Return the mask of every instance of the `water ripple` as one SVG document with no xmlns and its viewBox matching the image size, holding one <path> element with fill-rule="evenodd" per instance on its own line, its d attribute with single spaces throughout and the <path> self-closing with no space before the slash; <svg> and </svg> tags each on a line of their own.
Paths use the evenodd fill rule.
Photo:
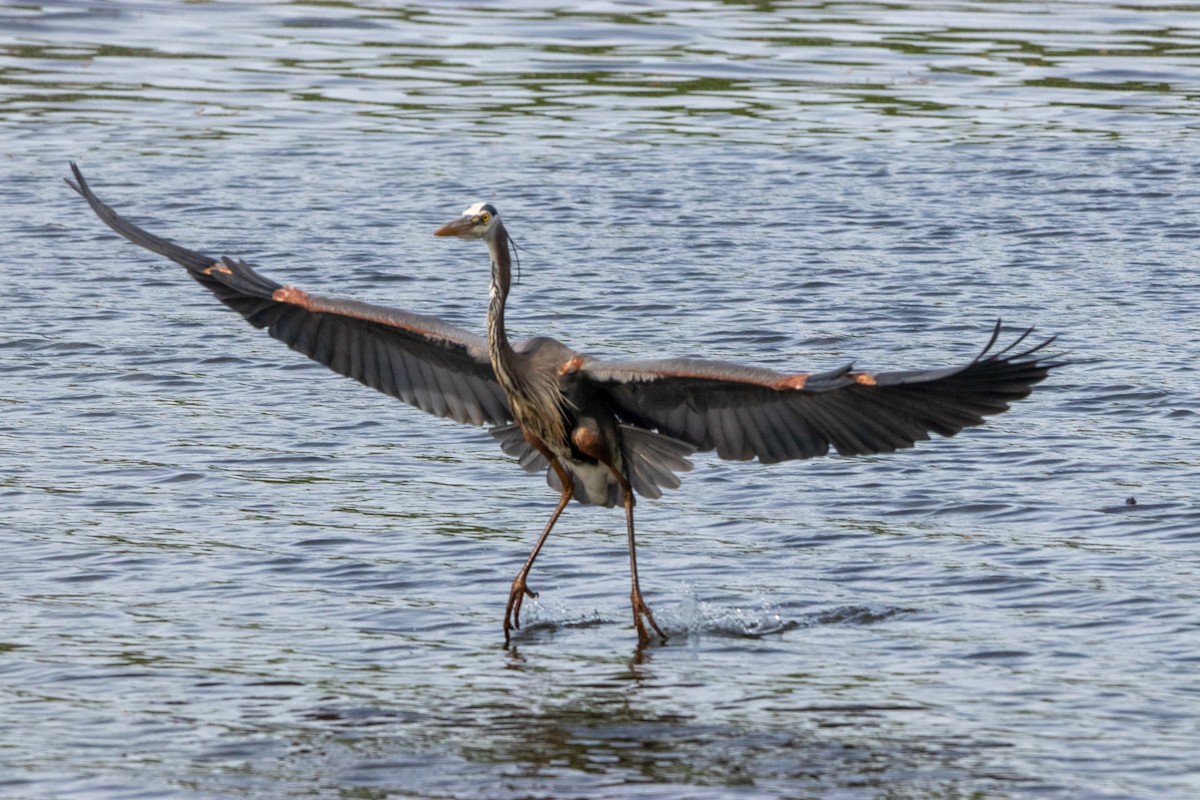
<svg viewBox="0 0 1200 800">
<path fill-rule="evenodd" d="M 1107 3 L 526 4 L 522 6 L 81 2 L 0 7 L 0 127 L 6 170 L 0 333 L 0 515 L 8 547 L 1 562 L 0 794 L 26 797 L 269 797 L 402 794 L 423 797 L 1195 797 L 1198 451 L 1195 332 L 1200 199 L 1192 92 L 1198 36 L 1189 8 Z M 283 281 L 421 311 L 482 331 L 488 273 L 483 251 L 445 245 L 428 233 L 475 198 L 497 201 L 523 250 L 509 317 L 516 335 L 550 334 L 598 356 L 701 355 L 783 369 L 928 367 L 973 358 L 996 318 L 1058 335 L 1072 365 L 988 426 L 897 454 L 765 466 L 699 457 L 682 490 L 637 506 L 641 581 L 671 641 L 638 653 L 632 646 L 626 542 L 621 513 L 571 507 L 538 560 L 523 630 L 505 651 L 498 626 L 508 587 L 554 500 L 541 479 L 522 475 L 485 434 L 426 417 L 311 365 L 218 308 L 170 264 L 115 241 L 59 182 L 67 159 L 79 160 L 109 201 L 152 230 L 207 251 L 246 258 Z"/>
</svg>

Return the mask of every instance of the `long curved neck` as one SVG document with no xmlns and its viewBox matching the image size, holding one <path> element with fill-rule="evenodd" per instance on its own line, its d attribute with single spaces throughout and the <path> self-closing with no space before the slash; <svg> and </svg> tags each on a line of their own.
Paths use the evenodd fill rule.
<svg viewBox="0 0 1200 800">
<path fill-rule="evenodd" d="M 491 284 L 487 323 L 489 356 L 497 380 L 507 397 L 515 420 L 519 424 L 527 439 L 564 456 L 569 454 L 564 420 L 561 411 L 563 400 L 556 372 L 539 370 L 519 361 L 516 353 L 508 340 L 504 322 L 505 306 L 511 283 L 511 256 L 508 236 L 502 225 L 496 224 L 486 239 L 491 258 Z"/>
<path fill-rule="evenodd" d="M 486 239 L 491 259 L 491 282 L 487 321 L 487 329 L 490 360 L 499 381 L 508 395 L 518 392 L 520 387 L 516 385 L 517 375 L 516 355 L 507 337 L 505 326 L 505 306 L 511 283 L 511 255 L 508 242 L 508 236 L 502 224 L 497 224 Z"/>
</svg>

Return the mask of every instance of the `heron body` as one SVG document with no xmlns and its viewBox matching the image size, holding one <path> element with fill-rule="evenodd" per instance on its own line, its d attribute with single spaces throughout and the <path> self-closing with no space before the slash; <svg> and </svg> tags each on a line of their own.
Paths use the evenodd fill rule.
<svg viewBox="0 0 1200 800">
<path fill-rule="evenodd" d="M 485 338 L 430 316 L 306 292 L 264 277 L 239 259 L 213 257 L 184 248 L 130 223 L 98 199 L 75 164 L 68 185 L 85 198 L 98 217 L 120 235 L 183 266 L 194 279 L 256 327 L 333 370 L 436 415 L 488 428 L 501 445 L 528 472 L 544 471 L 560 498 L 534 547 L 511 586 L 503 626 L 506 644 L 519 624 L 522 600 L 533 595 L 526 579 L 551 530 L 569 501 L 625 508 L 631 572 L 631 605 L 640 645 L 651 641 L 650 630 L 666 639 L 641 595 L 637 571 L 633 512 L 636 493 L 652 499 L 681 484 L 677 474 L 691 469 L 691 454 L 712 449 L 722 458 L 771 462 L 826 455 L 831 447 L 844 455 L 890 452 L 929 438 L 931 432 L 948 437 L 1023 398 L 1059 364 L 1037 355 L 1052 339 L 1021 349 L 1029 329 L 1007 347 L 994 352 L 999 322 L 981 355 L 961 367 L 870 373 L 844 367 L 826 372 L 785 374 L 761 368 L 695 359 L 612 361 L 588 357 L 553 339 L 538 336 L 513 345 L 505 332 L 505 306 L 511 286 L 511 239 L 494 206 L 478 202 L 434 234 L 485 242 L 492 268 Z"/>
</svg>

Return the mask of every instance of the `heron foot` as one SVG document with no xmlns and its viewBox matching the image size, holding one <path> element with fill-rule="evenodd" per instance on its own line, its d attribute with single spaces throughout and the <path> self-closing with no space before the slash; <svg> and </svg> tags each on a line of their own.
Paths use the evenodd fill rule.
<svg viewBox="0 0 1200 800">
<path fill-rule="evenodd" d="M 511 630 L 520 630 L 520 610 L 525 596 L 535 598 L 539 595 L 526 586 L 526 575 L 523 570 L 512 583 L 506 609 L 503 626 L 505 641 L 505 645 L 509 644 L 511 637 Z"/>
<path fill-rule="evenodd" d="M 643 621 L 643 616 L 648 622 L 660 639 L 660 643 L 665 643 L 668 639 L 655 620 L 653 614 L 641 595 L 640 591 L 635 588 L 631 596 L 631 600 L 635 625 L 638 633 L 639 647 L 649 644 L 652 638 L 648 632 Z"/>
</svg>

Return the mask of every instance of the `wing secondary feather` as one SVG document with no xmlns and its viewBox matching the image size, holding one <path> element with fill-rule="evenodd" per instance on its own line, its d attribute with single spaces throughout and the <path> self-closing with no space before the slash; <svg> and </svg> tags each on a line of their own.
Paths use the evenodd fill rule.
<svg viewBox="0 0 1200 800">
<path fill-rule="evenodd" d="M 624 420 L 656 430 L 728 459 L 747 460 L 756 458 L 765 463 L 825 455 L 831 446 L 842 455 L 880 453 L 910 447 L 934 433 L 951 437 L 964 428 L 981 424 L 985 417 L 1007 410 L 1009 403 L 1022 398 L 1058 364 L 1038 355 L 1053 339 L 1020 350 L 1030 331 L 1002 350 L 992 351 L 1001 331 L 999 321 L 988 344 L 977 358 L 962 367 L 936 370 L 869 373 L 846 367 L 822 373 L 785 375 L 774 371 L 726 363 L 687 359 L 618 362 L 586 361 L 580 371 L 610 395 Z"/>
</svg>

